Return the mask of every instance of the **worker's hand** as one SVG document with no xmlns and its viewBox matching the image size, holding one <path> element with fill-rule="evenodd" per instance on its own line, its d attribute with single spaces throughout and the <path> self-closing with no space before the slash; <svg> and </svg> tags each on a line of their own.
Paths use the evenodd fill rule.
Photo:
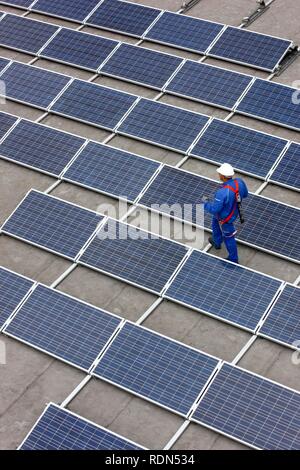
<svg viewBox="0 0 300 470">
<path fill-rule="evenodd" d="M 205 203 L 209 201 L 209 197 L 205 195 L 201 197 L 203 198 L 201 199 L 202 203 Z"/>
</svg>

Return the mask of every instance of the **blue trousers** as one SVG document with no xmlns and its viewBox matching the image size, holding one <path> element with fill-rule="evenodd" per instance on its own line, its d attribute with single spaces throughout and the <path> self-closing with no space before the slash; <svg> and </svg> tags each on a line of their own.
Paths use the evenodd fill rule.
<svg viewBox="0 0 300 470">
<path fill-rule="evenodd" d="M 213 240 L 216 246 L 221 246 L 222 242 L 224 241 L 226 247 L 229 255 L 227 259 L 233 262 L 238 263 L 238 257 L 237 244 L 235 238 L 236 230 L 232 222 L 226 223 L 220 226 L 219 221 L 213 216 L 212 222 Z"/>
</svg>

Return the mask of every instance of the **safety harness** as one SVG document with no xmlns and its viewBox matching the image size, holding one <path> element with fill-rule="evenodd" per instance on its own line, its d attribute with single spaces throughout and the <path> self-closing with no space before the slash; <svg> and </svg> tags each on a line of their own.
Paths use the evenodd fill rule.
<svg viewBox="0 0 300 470">
<path fill-rule="evenodd" d="M 226 185 L 222 188 L 227 188 L 233 192 L 234 192 L 235 196 L 235 200 L 232 211 L 231 211 L 229 215 L 224 219 L 219 220 L 219 223 L 222 225 L 230 221 L 230 220 L 233 216 L 238 205 L 240 220 L 241 218 L 241 223 L 243 223 L 243 218 L 241 215 L 240 207 L 241 199 L 239 193 L 239 187 L 238 180 L 234 179 L 236 180 L 233 180 L 235 187 L 234 189 L 231 185 Z"/>
</svg>

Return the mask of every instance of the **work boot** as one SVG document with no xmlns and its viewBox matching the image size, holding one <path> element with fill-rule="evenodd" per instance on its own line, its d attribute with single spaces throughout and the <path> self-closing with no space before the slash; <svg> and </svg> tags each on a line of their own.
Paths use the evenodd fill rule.
<svg viewBox="0 0 300 470">
<path fill-rule="evenodd" d="M 216 245 L 214 241 L 212 236 L 211 235 L 208 239 L 209 242 L 216 250 L 220 250 L 221 249 L 221 245 Z"/>
</svg>

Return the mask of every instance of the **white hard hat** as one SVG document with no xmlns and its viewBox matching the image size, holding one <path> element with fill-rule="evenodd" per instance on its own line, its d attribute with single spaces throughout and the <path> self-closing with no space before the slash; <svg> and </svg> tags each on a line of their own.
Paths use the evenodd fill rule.
<svg viewBox="0 0 300 470">
<path fill-rule="evenodd" d="M 221 165 L 216 171 L 220 174 L 226 177 L 230 177 L 234 175 L 234 171 L 233 167 L 229 164 L 227 163 L 225 163 Z"/>
</svg>

